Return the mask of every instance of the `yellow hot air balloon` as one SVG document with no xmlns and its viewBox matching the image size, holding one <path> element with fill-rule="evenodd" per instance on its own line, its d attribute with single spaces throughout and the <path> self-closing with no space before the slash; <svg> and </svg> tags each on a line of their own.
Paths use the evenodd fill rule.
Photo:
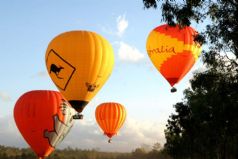
<svg viewBox="0 0 238 159">
<path fill-rule="evenodd" d="M 112 71 L 114 63 L 114 58 L 113 49 L 109 42 L 104 38 L 96 33 L 88 31 L 69 31 L 61 34 L 57 36 L 50 42 L 46 51 L 45 59 L 46 63 L 47 70 L 52 80 L 55 84 L 59 90 L 69 102 L 80 114 L 86 105 L 97 93 L 108 79 Z"/>
<path fill-rule="evenodd" d="M 107 103 L 103 103 L 96 107 L 95 115 L 97 122 L 101 128 L 104 132 L 104 134 L 108 136 L 109 138 L 108 142 L 110 143 L 111 141 L 112 136 L 113 136 L 117 133 L 124 123 L 126 118 L 126 110 L 124 106 L 118 103 L 113 102 L 109 102 Z"/>
</svg>

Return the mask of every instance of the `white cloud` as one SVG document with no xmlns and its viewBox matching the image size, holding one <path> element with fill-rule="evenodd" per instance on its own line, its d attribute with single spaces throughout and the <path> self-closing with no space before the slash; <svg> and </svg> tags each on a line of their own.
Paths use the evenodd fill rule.
<svg viewBox="0 0 238 159">
<path fill-rule="evenodd" d="M 18 147 L 26 147 L 27 145 L 25 141 L 23 139 L 15 124 L 13 116 L 7 116 L 3 117 L 0 117 L 0 126 L 1 124 L 0 131 L 0 144 L 2 145 Z"/>
<path fill-rule="evenodd" d="M 47 71 L 41 71 L 39 72 L 31 77 L 34 77 L 32 78 L 39 77 L 48 77 L 48 75 Z"/>
<path fill-rule="evenodd" d="M 98 149 L 102 151 L 108 151 L 129 152 L 145 144 L 153 146 L 152 145 L 157 142 L 164 143 L 164 134 L 163 132 L 164 126 L 160 123 L 156 121 L 139 121 L 131 118 L 127 118 L 125 123 L 117 135 L 113 137 L 111 144 L 107 143 L 108 139 L 103 133 L 97 124 L 95 120 L 91 119 L 77 120 L 69 133 L 65 138 L 63 142 L 59 144 L 57 148 L 64 148 L 69 146 L 73 148 L 86 149 Z M 0 126 L 1 124 L 0 132 L 0 137 L 1 145 L 13 146 L 20 147 L 29 147 L 26 143 L 20 133 L 16 127 L 13 117 L 10 116 L 6 117 L 0 117 Z"/>
<path fill-rule="evenodd" d="M 128 22 L 125 17 L 125 14 L 121 16 L 118 16 L 117 21 L 117 34 L 118 36 L 122 36 L 125 31 L 126 30 L 128 26 Z"/>
<path fill-rule="evenodd" d="M 6 93 L 4 92 L 0 92 L 0 99 L 4 101 L 4 102 L 8 102 L 11 101 L 11 97 Z"/>
<path fill-rule="evenodd" d="M 114 25 L 113 27 L 111 26 L 101 26 L 102 30 L 106 33 L 112 35 L 120 37 L 122 37 L 122 36 L 127 28 L 128 28 L 129 23 L 127 19 L 126 18 L 125 14 L 123 15 L 119 15 L 116 19 L 116 29 Z"/>
<path fill-rule="evenodd" d="M 120 42 L 119 45 L 118 53 L 119 57 L 120 60 L 123 61 L 133 62 L 137 62 L 141 61 L 144 57 L 144 54 L 139 51 L 138 49 L 123 42 Z"/>
<path fill-rule="evenodd" d="M 99 149 L 102 151 L 112 151 L 125 152 L 129 152 L 139 147 L 144 144 L 151 145 L 157 142 L 164 143 L 164 127 L 160 123 L 153 121 L 137 121 L 133 119 L 128 118 L 123 126 L 117 135 L 112 138 L 112 143 L 108 145 L 108 138 L 104 135 L 102 131 L 99 127 L 94 120 L 81 120 L 77 121 L 69 134 L 61 144 L 59 148 L 69 147 L 67 146 L 75 147 L 83 149 Z"/>
</svg>

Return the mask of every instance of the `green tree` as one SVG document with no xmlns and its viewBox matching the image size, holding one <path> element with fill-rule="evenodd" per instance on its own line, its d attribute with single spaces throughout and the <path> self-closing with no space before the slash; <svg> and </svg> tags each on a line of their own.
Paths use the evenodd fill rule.
<svg viewBox="0 0 238 159">
<path fill-rule="evenodd" d="M 152 147 L 152 151 L 160 151 L 162 147 L 160 143 L 156 142 L 158 143 L 155 143 Z"/>
<path fill-rule="evenodd" d="M 238 54 L 238 8 L 238 1 L 234 0 L 185 0 L 181 1 L 169 0 L 143 0 L 145 8 L 157 8 L 161 1 L 161 6 L 162 16 L 164 21 L 171 25 L 178 24 L 182 26 L 189 26 L 193 22 L 200 24 L 202 26 L 206 24 L 205 31 L 201 33 L 197 40 L 200 42 L 209 44 L 210 48 L 208 51 L 204 51 L 204 61 L 208 64 L 213 64 L 214 67 L 216 63 L 220 64 L 220 60 L 214 60 L 222 52 L 226 54 L 227 52 L 234 54 L 237 58 Z M 238 66 L 237 62 L 233 58 L 228 60 L 232 63 L 230 67 Z M 225 55 L 219 58 L 223 59 L 228 57 Z"/>
<path fill-rule="evenodd" d="M 183 102 L 175 104 L 176 114 L 172 114 L 168 121 L 167 128 L 165 131 L 166 141 L 165 147 L 174 158 L 210 158 L 208 159 L 217 158 L 237 158 L 238 156 L 237 150 L 238 140 L 238 115 L 233 112 L 238 112 L 238 92 L 237 94 L 238 86 L 237 81 L 230 81 L 224 73 L 214 74 L 214 72 L 207 71 L 205 72 L 196 74 L 191 81 L 191 88 L 185 90 L 184 92 L 185 98 Z"/>
<path fill-rule="evenodd" d="M 101 152 L 95 149 L 89 150 L 85 150 L 69 148 L 64 149 L 60 150 L 55 150 L 51 155 L 46 158 L 49 159 L 171 159 L 169 156 L 160 150 L 153 150 L 149 152 L 147 152 L 142 148 L 138 148 L 133 151 L 134 152 L 128 153 L 108 152 Z M 0 145 L 0 159 L 34 159 L 38 158 L 29 148 L 25 149 L 20 149 L 11 147 L 7 147 L 3 146 Z M 155 143 L 154 147 L 158 148 L 159 143 Z M 17 153 L 12 153 L 12 152 L 16 152 Z"/>
<path fill-rule="evenodd" d="M 132 152 L 132 159 L 144 159 L 146 155 L 146 151 L 142 148 L 136 148 L 135 151 Z"/>
</svg>

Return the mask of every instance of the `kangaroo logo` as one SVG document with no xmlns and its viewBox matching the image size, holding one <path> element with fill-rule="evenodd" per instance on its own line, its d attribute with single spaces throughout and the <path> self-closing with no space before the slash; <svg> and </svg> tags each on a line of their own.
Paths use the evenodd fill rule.
<svg viewBox="0 0 238 159">
<path fill-rule="evenodd" d="M 58 67 L 57 65 L 53 64 L 51 64 L 50 69 L 50 75 L 52 71 L 54 74 L 55 72 L 55 76 L 56 75 L 58 79 L 64 79 L 61 77 L 59 77 L 59 74 L 62 68 L 63 69 L 65 68 L 61 66 Z"/>
<path fill-rule="evenodd" d="M 60 110 L 62 114 L 64 117 L 63 121 L 61 121 L 58 114 L 53 115 L 53 122 L 54 126 L 53 130 L 47 130 L 47 128 L 44 132 L 44 137 L 48 139 L 49 144 L 53 147 L 54 147 L 60 143 L 68 133 L 72 127 L 74 122 L 73 117 L 74 114 L 76 113 L 74 109 L 72 108 L 62 99 L 62 103 L 60 105 Z"/>
<path fill-rule="evenodd" d="M 89 84 L 91 83 L 86 82 L 87 91 L 89 92 L 93 92 L 99 85 L 93 84 Z"/>
</svg>

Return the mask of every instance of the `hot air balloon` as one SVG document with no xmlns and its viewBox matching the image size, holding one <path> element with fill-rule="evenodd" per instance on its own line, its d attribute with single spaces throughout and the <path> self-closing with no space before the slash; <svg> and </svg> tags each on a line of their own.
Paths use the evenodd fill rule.
<svg viewBox="0 0 238 159">
<path fill-rule="evenodd" d="M 24 94 L 19 98 L 15 105 L 14 110 L 14 116 L 15 122 L 19 130 L 23 137 L 40 159 L 43 159 L 49 155 L 55 148 L 64 138 L 70 130 L 73 124 L 73 115 L 77 113 L 59 92 L 46 90 L 34 90 L 36 91 L 31 91 Z"/>
<path fill-rule="evenodd" d="M 101 36 L 96 33 L 88 31 L 69 31 L 61 34 L 57 36 L 50 42 L 46 51 L 45 61 L 48 72 L 52 80 L 55 84 L 59 90 L 69 102 L 72 106 L 76 110 L 80 113 L 84 108 L 89 101 L 94 97 L 108 79 L 112 71 L 114 63 L 114 56 L 112 47 L 108 41 Z"/>
<path fill-rule="evenodd" d="M 152 30 L 149 35 L 147 39 L 147 45 L 146 43 L 147 52 L 152 62 L 157 69 L 164 77 L 169 83 L 173 87 L 170 92 L 174 92 L 177 90 L 173 86 L 181 80 L 188 72 L 192 67 L 197 60 L 200 54 L 202 49 L 200 45 L 193 40 L 198 33 L 191 27 L 187 26 L 182 28 L 177 25 L 175 26 L 170 26 L 166 24 L 165 25 L 161 25 Z"/>
<path fill-rule="evenodd" d="M 108 143 L 109 142 L 110 144 L 112 136 L 114 136 L 122 126 L 126 118 L 126 110 L 124 106 L 118 103 L 110 102 L 106 103 L 103 103 L 98 106 L 97 107 L 95 113 L 96 120 L 99 125 L 104 132 L 105 135 L 109 137 Z"/>
</svg>

